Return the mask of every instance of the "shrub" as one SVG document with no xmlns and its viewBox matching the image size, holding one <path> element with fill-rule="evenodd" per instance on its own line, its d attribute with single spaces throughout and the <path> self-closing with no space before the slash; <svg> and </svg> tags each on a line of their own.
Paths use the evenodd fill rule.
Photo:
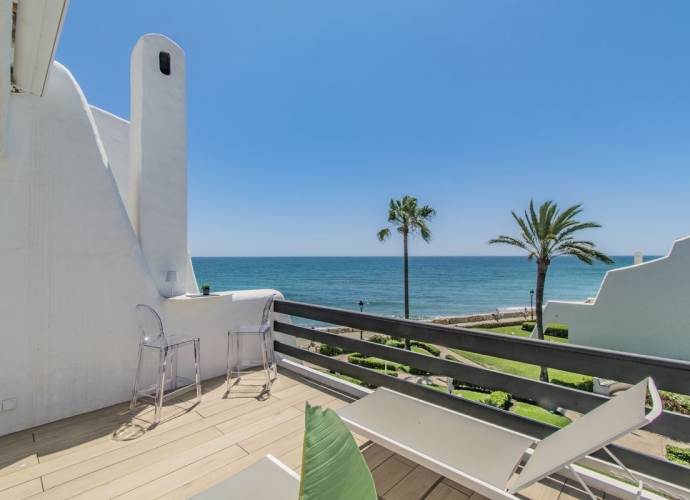
<svg viewBox="0 0 690 500">
<path fill-rule="evenodd" d="M 555 337 L 564 338 L 568 338 L 568 326 L 564 324 L 551 323 L 546 326 L 544 334 Z M 532 332 L 536 326 L 536 322 L 531 321 L 527 321 L 522 323 L 521 329 L 525 331 Z"/>
<path fill-rule="evenodd" d="M 481 392 L 490 393 L 495 390 L 480 386 L 469 383 L 464 382 L 453 378 L 453 387 L 456 389 L 466 389 Z"/>
<path fill-rule="evenodd" d="M 348 361 L 350 361 L 350 358 L 366 358 L 367 356 L 363 354 L 356 352 L 352 352 L 348 357 Z"/>
<path fill-rule="evenodd" d="M 416 341 L 411 341 L 411 345 L 414 346 L 421 348 L 425 350 L 431 354 L 436 357 L 440 356 L 440 350 L 434 346 L 430 344 L 424 342 Z"/>
<path fill-rule="evenodd" d="M 672 461 L 683 465 L 690 466 L 690 449 L 685 448 L 681 448 L 669 445 L 666 445 L 667 458 Z"/>
<path fill-rule="evenodd" d="M 386 363 L 382 360 L 378 358 L 372 357 L 365 357 L 358 353 L 354 353 L 348 356 L 348 362 L 360 366 L 367 368 L 378 370 L 385 370 L 386 366 L 387 366 L 389 370 L 397 370 L 401 367 L 399 364 L 391 362 Z"/>
<path fill-rule="evenodd" d="M 551 323 L 548 324 L 544 333 L 545 335 L 549 335 L 554 337 L 563 338 L 568 338 L 568 326 L 564 324 Z"/>
<path fill-rule="evenodd" d="M 385 342 L 386 347 L 387 346 L 399 348 L 403 348 L 405 347 L 405 343 L 401 341 L 390 339 Z"/>
<path fill-rule="evenodd" d="M 687 466 L 690 466 L 690 449 L 685 448 L 681 448 L 669 445 L 667 445 L 666 448 L 667 455 L 667 459 L 674 462 Z"/>
<path fill-rule="evenodd" d="M 502 409 L 506 410 L 510 409 L 512 396 L 510 394 L 500 391 L 494 391 L 485 399 L 484 403 L 491 406 Z"/>
<path fill-rule="evenodd" d="M 376 388 L 376 386 L 369 385 L 362 381 L 358 379 L 341 374 L 340 374 L 336 376 L 335 372 L 331 371 L 327 372 L 333 376 L 357 385 L 370 388 Z"/>
<path fill-rule="evenodd" d="M 398 373 L 397 371 L 389 370 L 387 371 L 379 369 L 374 370 L 376 371 L 390 376 L 397 377 L 398 377 Z"/>
<path fill-rule="evenodd" d="M 331 357 L 343 354 L 343 349 L 338 347 L 330 346 L 326 344 L 321 344 L 320 349 L 320 354 Z"/>
<path fill-rule="evenodd" d="M 459 360 L 457 358 L 450 354 L 447 354 L 445 357 L 445 359 L 458 362 Z"/>
<path fill-rule="evenodd" d="M 568 387 L 579 390 L 589 392 L 593 392 L 593 381 L 592 377 L 584 377 L 576 382 L 572 382 L 566 381 L 556 378 L 551 379 L 551 383 L 562 386 Z"/>
<path fill-rule="evenodd" d="M 388 339 L 386 336 L 376 334 L 371 336 L 368 340 L 368 341 L 380 344 L 385 344 Z"/>
<path fill-rule="evenodd" d="M 687 415 L 690 415 L 690 397 L 666 391 L 659 391 L 664 410 L 670 411 Z M 649 406 L 652 404 L 651 398 L 648 394 L 646 402 Z"/>
</svg>

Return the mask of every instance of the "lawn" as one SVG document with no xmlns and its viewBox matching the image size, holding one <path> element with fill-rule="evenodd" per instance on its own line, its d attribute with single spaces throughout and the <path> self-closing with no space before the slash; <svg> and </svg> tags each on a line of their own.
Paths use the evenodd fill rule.
<svg viewBox="0 0 690 500">
<path fill-rule="evenodd" d="M 529 418 L 560 427 L 564 427 L 572 421 L 565 416 L 558 414 L 554 414 L 540 407 L 521 402 L 514 402 L 510 409 L 510 411 L 525 417 Z"/>
<path fill-rule="evenodd" d="M 456 349 L 451 350 L 468 359 L 486 368 L 506 373 L 536 380 L 539 379 L 540 368 L 538 366 L 486 355 L 463 351 Z M 578 382 L 584 377 L 582 375 L 550 368 L 548 371 L 550 379 L 556 378 L 570 382 Z"/>
<path fill-rule="evenodd" d="M 492 328 L 485 328 L 479 330 L 495 333 L 499 333 L 517 336 L 527 338 L 531 337 L 531 332 L 526 331 L 521 329 L 521 325 L 516 325 L 512 326 L 508 326 Z M 546 335 L 545 336 L 545 341 L 546 340 L 564 343 L 568 343 L 568 339 Z"/>
<path fill-rule="evenodd" d="M 525 417 L 560 427 L 563 427 L 572 421 L 565 416 L 558 414 L 554 414 L 538 406 L 526 403 L 514 401 L 509 411 Z M 481 392 L 469 390 L 454 390 L 452 394 L 457 395 L 470 400 L 483 403 L 489 394 Z M 446 392 L 446 388 L 439 385 L 428 385 L 427 387 L 433 388 L 442 392 Z"/>
<path fill-rule="evenodd" d="M 486 368 L 510 374 L 532 379 L 538 379 L 540 370 L 538 366 L 486 355 L 463 351 L 455 349 L 451 350 L 468 359 Z M 531 333 L 521 330 L 520 324 L 515 326 L 507 326 L 488 329 L 483 329 L 486 331 L 510 335 L 512 333 L 516 336 L 525 337 L 529 337 Z M 549 373 L 550 379 L 555 378 L 570 382 L 577 382 L 581 380 L 583 375 L 550 368 Z M 567 343 L 567 339 L 549 336 L 544 339 L 563 343 Z"/>
<path fill-rule="evenodd" d="M 429 352 L 422 348 L 415 346 L 411 346 L 411 350 L 414 352 L 421 354 L 427 355 L 431 355 Z"/>
</svg>

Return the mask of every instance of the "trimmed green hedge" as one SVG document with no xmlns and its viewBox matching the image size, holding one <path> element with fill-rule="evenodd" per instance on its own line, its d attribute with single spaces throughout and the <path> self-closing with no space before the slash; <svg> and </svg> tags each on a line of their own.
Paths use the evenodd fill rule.
<svg viewBox="0 0 690 500">
<path fill-rule="evenodd" d="M 456 389 L 467 389 L 476 391 L 481 392 L 490 393 L 494 390 L 484 387 L 464 382 L 457 379 L 453 379 L 453 387 Z"/>
<path fill-rule="evenodd" d="M 667 445 L 666 448 L 667 455 L 667 459 L 674 462 L 687 466 L 690 466 L 690 449 L 685 448 L 681 448 L 669 445 Z"/>
<path fill-rule="evenodd" d="M 401 365 L 391 362 L 386 363 L 382 360 L 378 358 L 372 357 L 367 357 L 359 353 L 353 353 L 348 356 L 348 362 L 353 364 L 367 368 L 378 370 L 385 370 L 387 364 L 388 370 L 397 370 L 401 369 Z"/>
<path fill-rule="evenodd" d="M 434 356 L 439 357 L 441 352 L 439 349 L 432 345 L 424 342 L 416 341 L 411 341 L 411 346 L 415 346 L 421 348 L 425 350 Z"/>
<path fill-rule="evenodd" d="M 343 349 L 338 347 L 330 346 L 326 344 L 321 344 L 319 352 L 323 355 L 331 357 L 334 356 L 340 355 L 344 353 Z"/>
<path fill-rule="evenodd" d="M 450 354 L 447 354 L 445 357 L 445 359 L 458 362 L 459 360 L 457 358 Z"/>
<path fill-rule="evenodd" d="M 555 323 L 549 323 L 546 327 L 544 334 L 547 335 L 560 338 L 568 338 L 568 325 Z M 521 330 L 532 332 L 536 326 L 536 322 L 528 321 L 522 323 Z"/>
<path fill-rule="evenodd" d="M 376 369 L 375 371 L 391 376 L 396 377 L 400 376 L 399 375 L 397 371 L 394 371 L 390 370 L 386 371 L 380 369 Z"/>
<path fill-rule="evenodd" d="M 556 378 L 551 378 L 551 383 L 558 385 L 572 388 L 588 392 L 593 392 L 593 381 L 592 377 L 583 377 L 582 379 L 576 382 L 572 382 L 566 381 Z"/>
<path fill-rule="evenodd" d="M 484 403 L 491 406 L 502 409 L 506 410 L 510 409 L 512 396 L 510 394 L 500 391 L 493 391 L 484 401 Z"/>
<path fill-rule="evenodd" d="M 387 346 L 398 348 L 402 348 L 406 347 L 404 342 L 392 339 L 390 339 L 385 342 L 386 347 Z"/>
<path fill-rule="evenodd" d="M 388 339 L 386 336 L 376 334 L 371 336 L 368 340 L 368 341 L 380 344 L 385 344 Z"/>
<path fill-rule="evenodd" d="M 544 333 L 547 335 L 560 338 L 568 338 L 568 325 L 555 323 L 548 324 Z"/>
</svg>

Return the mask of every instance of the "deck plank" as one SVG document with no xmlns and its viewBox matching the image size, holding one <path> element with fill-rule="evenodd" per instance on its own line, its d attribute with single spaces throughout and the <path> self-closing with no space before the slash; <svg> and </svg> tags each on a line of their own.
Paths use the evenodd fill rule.
<svg viewBox="0 0 690 500">
<path fill-rule="evenodd" d="M 425 500 L 468 500 L 470 497 L 464 493 L 460 492 L 460 491 L 453 488 L 444 482 L 440 482 L 429 494 L 429 495 L 425 497 Z"/>
<path fill-rule="evenodd" d="M 440 475 L 420 465 L 416 465 L 413 470 L 383 496 L 384 500 L 417 500 L 424 497 L 431 492 L 434 487 L 444 478 Z M 398 460 L 395 454 L 393 459 Z"/>
<path fill-rule="evenodd" d="M 372 470 L 372 475 L 375 483 L 377 495 L 385 498 L 385 495 L 414 469 L 391 456 L 391 457 Z"/>
<path fill-rule="evenodd" d="M 22 500 L 30 497 L 43 491 L 42 484 L 40 479 L 35 479 L 30 481 L 20 484 L 0 492 L 0 500 Z"/>
</svg>

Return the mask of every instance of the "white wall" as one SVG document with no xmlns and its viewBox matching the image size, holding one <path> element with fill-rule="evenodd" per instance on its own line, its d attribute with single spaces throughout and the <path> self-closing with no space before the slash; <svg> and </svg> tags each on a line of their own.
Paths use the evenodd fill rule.
<svg viewBox="0 0 690 500">
<path fill-rule="evenodd" d="M 108 165 L 111 170 L 121 198 L 126 209 L 129 203 L 130 177 L 130 154 L 129 150 L 130 132 L 130 126 L 129 122 L 108 112 L 93 106 L 90 106 L 91 113 L 95 122 L 100 140 L 108 160 Z"/>
<path fill-rule="evenodd" d="M 130 399 L 139 341 L 134 309 L 137 303 L 147 303 L 161 314 L 167 332 L 200 336 L 203 379 L 226 373 L 227 331 L 240 322 L 257 322 L 270 291 L 244 292 L 206 299 L 166 299 L 159 294 L 127 215 L 103 145 L 113 138 L 100 138 L 90 108 L 72 75 L 56 62 L 43 97 L 26 94 L 12 94 L 10 101 L 12 154 L 0 174 L 0 274 L 3 284 L 0 288 L 0 400 L 17 397 L 17 409 L 0 413 L 0 436 Z"/>
<path fill-rule="evenodd" d="M 12 58 L 11 43 L 12 11 L 12 0 L 0 0 L 0 168 L 2 168 L 2 163 L 5 158 L 8 145 L 9 103 L 11 83 L 10 77 L 11 59 Z"/>
<path fill-rule="evenodd" d="M 590 304 L 550 301 L 545 306 L 544 323 L 555 322 L 569 324 L 569 342 L 575 344 L 690 361 L 690 334 L 687 327 L 686 312 L 690 303 L 690 236 L 676 241 L 667 257 L 634 266 L 612 270 L 607 273 L 594 303 Z"/>
<path fill-rule="evenodd" d="M 172 295 L 185 294 L 187 290 L 187 146 L 185 58 L 183 51 L 169 39 L 161 35 L 146 35 L 138 41 L 132 53 L 131 62 L 130 189 L 130 215 L 151 273 L 160 293 L 167 296 L 171 295 L 171 284 L 165 281 L 168 271 L 176 271 L 179 279 Z M 171 74 L 166 76 L 160 69 L 159 54 L 163 51 L 169 53 L 171 58 Z"/>
</svg>

